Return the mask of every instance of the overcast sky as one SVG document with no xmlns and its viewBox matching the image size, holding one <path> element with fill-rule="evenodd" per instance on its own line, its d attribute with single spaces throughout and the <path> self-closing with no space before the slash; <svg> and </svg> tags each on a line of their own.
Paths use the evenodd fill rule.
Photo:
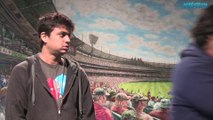
<svg viewBox="0 0 213 120">
<path fill-rule="evenodd" d="M 89 38 L 89 34 L 93 34 L 99 37 L 97 42 L 94 47 L 105 52 L 120 56 L 129 58 L 134 57 L 141 58 L 145 61 L 158 62 L 174 63 L 179 61 L 179 54 L 188 44 L 191 40 L 189 30 L 193 25 L 196 19 L 197 15 L 199 15 L 201 9 L 186 8 L 183 4 L 186 0 L 126 0 L 54 0 L 55 5 L 58 11 L 67 15 L 73 20 L 76 26 L 74 33 L 77 36 L 81 39 L 86 43 L 90 45 Z"/>
</svg>

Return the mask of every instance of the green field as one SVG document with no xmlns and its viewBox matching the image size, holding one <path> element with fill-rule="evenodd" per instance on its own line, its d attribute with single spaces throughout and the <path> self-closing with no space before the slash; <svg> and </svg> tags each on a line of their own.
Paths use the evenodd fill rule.
<svg viewBox="0 0 213 120">
<path fill-rule="evenodd" d="M 165 98 L 171 98 L 171 95 L 167 94 L 171 91 L 172 85 L 172 83 L 170 82 L 131 82 L 127 83 L 121 83 L 119 86 L 119 88 L 121 88 L 128 92 L 132 93 L 139 94 L 147 96 L 147 93 L 150 89 L 151 95 L 152 96 L 158 97 L 157 96 Z"/>
</svg>

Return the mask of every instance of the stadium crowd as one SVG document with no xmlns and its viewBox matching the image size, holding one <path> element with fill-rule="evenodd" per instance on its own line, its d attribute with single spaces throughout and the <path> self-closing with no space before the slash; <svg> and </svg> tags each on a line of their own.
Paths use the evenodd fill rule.
<svg viewBox="0 0 213 120">
<path fill-rule="evenodd" d="M 34 54 L 32 53 L 36 51 L 32 48 L 34 47 L 28 47 L 30 46 L 29 43 L 25 42 L 25 40 L 17 34 L 15 33 L 10 29 L 4 26 L 0 25 L 0 29 L 2 32 L 0 35 L 0 46 L 4 46 L 4 47 L 17 52 L 27 55 L 29 55 Z"/>
<path fill-rule="evenodd" d="M 0 120 L 4 120 L 5 119 L 4 116 L 5 105 L 6 99 L 7 83 L 8 83 L 9 75 L 4 73 L 3 71 L 0 71 Z"/>
<path fill-rule="evenodd" d="M 96 115 L 96 120 L 148 120 L 169 120 L 169 115 L 171 103 L 169 99 L 159 97 L 159 98 L 152 96 L 151 97 L 151 93 L 147 93 L 147 95 L 141 95 L 133 93 L 129 93 L 121 89 L 116 88 L 112 88 L 112 87 L 102 82 L 93 82 L 95 81 L 91 82 L 91 91 L 93 96 L 94 104 Z"/>
</svg>

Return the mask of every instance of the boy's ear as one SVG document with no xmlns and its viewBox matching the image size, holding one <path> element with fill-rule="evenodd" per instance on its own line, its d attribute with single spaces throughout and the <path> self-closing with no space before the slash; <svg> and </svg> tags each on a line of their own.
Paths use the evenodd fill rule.
<svg viewBox="0 0 213 120">
<path fill-rule="evenodd" d="M 47 39 L 48 37 L 45 32 L 41 32 L 40 34 L 40 38 L 45 44 L 47 41 Z"/>
</svg>

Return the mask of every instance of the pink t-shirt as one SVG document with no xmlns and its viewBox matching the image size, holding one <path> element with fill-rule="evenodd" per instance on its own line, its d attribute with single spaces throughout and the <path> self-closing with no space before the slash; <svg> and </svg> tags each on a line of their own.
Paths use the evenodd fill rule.
<svg viewBox="0 0 213 120">
<path fill-rule="evenodd" d="M 97 103 L 94 103 L 95 113 L 96 116 L 96 120 L 113 120 L 113 117 L 111 111 L 107 108 L 102 106 Z"/>
<path fill-rule="evenodd" d="M 117 105 L 113 105 L 111 108 L 111 110 L 121 115 L 123 112 L 127 110 L 126 108 L 115 106 Z"/>
</svg>

